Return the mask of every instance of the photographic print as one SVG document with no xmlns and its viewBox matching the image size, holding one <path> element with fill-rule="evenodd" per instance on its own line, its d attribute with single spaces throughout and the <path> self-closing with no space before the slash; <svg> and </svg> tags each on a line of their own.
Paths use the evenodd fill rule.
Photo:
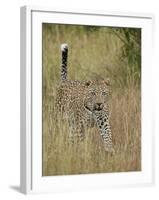
<svg viewBox="0 0 159 200">
<path fill-rule="evenodd" d="M 141 28 L 112 27 L 100 26 L 76 25 L 46 23 L 42 23 L 42 176 L 66 175 L 81 174 L 118 172 L 141 171 L 141 72 Z"/>
<path fill-rule="evenodd" d="M 123 13 L 99 11 L 67 10 L 63 9 L 59 10 L 48 8 L 25 6 L 21 8 L 21 90 L 21 157 L 21 165 L 20 180 L 21 190 L 24 194 L 69 191 L 76 191 L 90 189 L 104 189 L 116 186 L 141 186 L 154 184 L 154 157 L 153 86 L 153 78 L 152 74 L 153 66 L 152 49 L 153 43 L 154 17 L 150 14 L 140 13 Z"/>
</svg>

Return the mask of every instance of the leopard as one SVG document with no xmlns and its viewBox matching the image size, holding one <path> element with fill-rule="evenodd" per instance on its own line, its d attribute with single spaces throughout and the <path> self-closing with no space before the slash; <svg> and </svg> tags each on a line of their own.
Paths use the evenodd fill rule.
<svg viewBox="0 0 159 200">
<path fill-rule="evenodd" d="M 68 48 L 68 44 L 62 44 L 61 47 L 62 62 L 61 65 L 61 80 L 57 88 L 56 101 L 56 105 L 57 113 L 60 113 L 68 121 L 69 127 L 69 139 L 72 143 L 76 140 L 80 141 L 84 141 L 86 132 L 87 132 L 88 128 L 92 128 L 95 127 L 98 131 L 102 138 L 105 151 L 114 153 L 115 151 L 113 145 L 112 139 L 112 135 L 110 123 L 110 113 L 109 104 L 111 93 L 110 85 L 110 81 L 108 78 L 104 79 L 98 78 L 99 79 L 81 81 L 79 80 L 67 80 L 67 68 Z"/>
</svg>

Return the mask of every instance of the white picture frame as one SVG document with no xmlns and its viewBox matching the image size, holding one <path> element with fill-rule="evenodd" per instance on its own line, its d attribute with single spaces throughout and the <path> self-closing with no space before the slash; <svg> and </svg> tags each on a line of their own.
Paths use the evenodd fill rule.
<svg viewBox="0 0 159 200">
<path fill-rule="evenodd" d="M 128 13 L 106 12 L 107 11 L 71 10 L 55 9 L 31 6 L 25 6 L 21 8 L 21 158 L 21 175 L 21 192 L 26 194 L 31 193 L 56 192 L 67 191 L 76 191 L 90 189 L 105 189 L 109 187 L 131 186 L 148 185 L 152 185 L 154 182 L 154 139 L 152 109 L 153 101 L 151 93 L 152 91 L 152 78 L 151 73 L 152 67 L 152 51 L 153 29 L 153 15 L 149 14 Z M 107 173 L 98 174 L 59 176 L 42 177 L 42 124 L 42 93 L 41 89 L 42 81 L 42 24 L 43 22 L 70 24 L 97 25 L 127 27 L 137 27 L 142 28 L 142 143 L 142 170 L 139 172 Z"/>
</svg>

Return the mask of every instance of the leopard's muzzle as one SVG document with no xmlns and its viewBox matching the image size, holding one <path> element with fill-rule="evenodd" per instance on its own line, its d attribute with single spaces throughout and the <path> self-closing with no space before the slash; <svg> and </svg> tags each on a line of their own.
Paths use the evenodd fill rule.
<svg viewBox="0 0 159 200">
<path fill-rule="evenodd" d="M 94 108 L 93 109 L 97 111 L 99 111 L 103 109 L 104 105 L 103 103 L 96 103 L 95 105 L 94 103 Z"/>
</svg>

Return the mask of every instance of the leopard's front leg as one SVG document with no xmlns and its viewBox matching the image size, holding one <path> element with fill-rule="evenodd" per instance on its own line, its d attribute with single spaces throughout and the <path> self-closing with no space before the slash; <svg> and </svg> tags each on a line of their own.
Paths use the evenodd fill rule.
<svg viewBox="0 0 159 200">
<path fill-rule="evenodd" d="M 85 132 L 84 123 L 85 122 L 81 121 L 83 120 L 77 117 L 73 117 L 69 119 L 69 124 L 70 128 L 69 139 L 71 143 L 74 143 L 76 140 L 76 142 L 83 141 L 85 137 L 84 130 Z"/>
<path fill-rule="evenodd" d="M 104 147 L 106 151 L 114 153 L 115 152 L 113 146 L 112 140 L 112 136 L 111 129 L 109 121 L 109 117 L 107 113 L 108 112 L 102 111 L 94 111 L 93 116 L 97 126 L 100 131 L 100 136 L 101 134 L 104 143 Z"/>
</svg>

